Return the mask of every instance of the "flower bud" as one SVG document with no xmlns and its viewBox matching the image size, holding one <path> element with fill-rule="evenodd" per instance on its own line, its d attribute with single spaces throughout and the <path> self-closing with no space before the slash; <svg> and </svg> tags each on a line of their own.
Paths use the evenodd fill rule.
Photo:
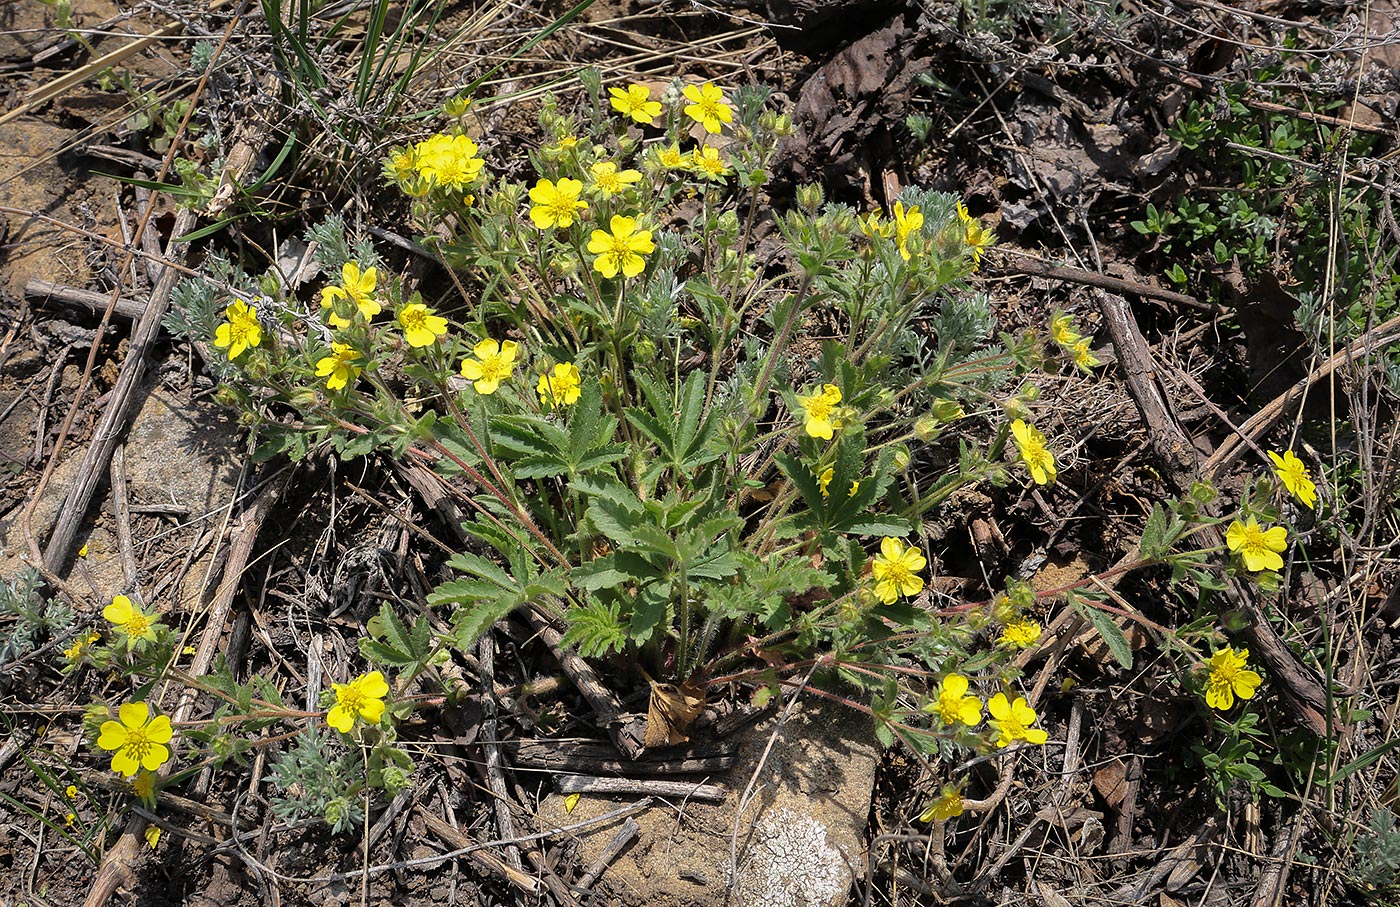
<svg viewBox="0 0 1400 907">
<path fill-rule="evenodd" d="M 801 209 L 814 214 L 819 210 L 824 200 L 824 192 L 821 184 L 805 184 L 797 188 L 796 197 L 798 205 Z"/>
</svg>

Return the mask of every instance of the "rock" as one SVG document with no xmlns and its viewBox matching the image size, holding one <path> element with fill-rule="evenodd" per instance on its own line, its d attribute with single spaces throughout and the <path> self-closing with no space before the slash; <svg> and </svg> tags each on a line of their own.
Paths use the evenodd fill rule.
<svg viewBox="0 0 1400 907">
<path fill-rule="evenodd" d="M 868 716 L 838 705 L 819 701 L 803 703 L 782 729 L 753 788 L 751 800 L 736 826 L 736 810 L 777 723 L 771 719 L 745 733 L 736 766 L 718 777 L 692 779 L 727 785 L 731 795 L 721 804 L 665 802 L 633 817 L 641 827 L 637 839 L 603 874 L 596 887 L 606 889 L 615 903 L 639 907 L 717 907 L 726 903 L 768 907 L 821 907 L 845 904 L 852 881 L 864 865 L 864 838 L 878 753 Z M 537 816 L 541 829 L 579 822 L 616 808 L 619 801 L 583 796 L 571 814 L 565 812 L 563 797 L 555 794 L 542 801 Z M 586 867 L 598 857 L 616 829 L 604 826 L 579 840 L 579 864 Z M 731 846 L 738 872 L 731 887 Z"/>
</svg>

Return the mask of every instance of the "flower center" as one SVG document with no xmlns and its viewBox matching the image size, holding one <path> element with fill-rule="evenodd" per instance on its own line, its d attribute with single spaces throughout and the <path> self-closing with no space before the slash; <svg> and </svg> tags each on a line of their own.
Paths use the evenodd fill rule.
<svg viewBox="0 0 1400 907">
<path fill-rule="evenodd" d="M 483 379 L 501 381 L 510 376 L 510 364 L 498 354 L 489 357 L 482 362 Z"/>
<path fill-rule="evenodd" d="M 425 329 L 425 313 L 415 310 L 411 310 L 404 313 L 404 325 L 409 330 L 417 331 Z"/>
<path fill-rule="evenodd" d="M 142 761 L 153 744 L 147 739 L 146 727 L 132 728 L 128 727 L 126 741 L 123 748 L 137 761 Z"/>
<path fill-rule="evenodd" d="M 350 688 L 341 691 L 338 697 L 339 705 L 352 714 L 358 714 L 362 711 L 365 701 L 365 697 L 358 689 Z"/>
<path fill-rule="evenodd" d="M 145 616 L 138 612 L 134 612 L 126 623 L 125 629 L 129 636 L 140 636 L 146 633 L 149 628 L 149 622 Z"/>
</svg>

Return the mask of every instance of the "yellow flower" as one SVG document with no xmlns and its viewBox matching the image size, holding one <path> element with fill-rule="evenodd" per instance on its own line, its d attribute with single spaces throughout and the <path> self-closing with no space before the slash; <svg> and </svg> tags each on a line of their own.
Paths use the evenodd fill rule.
<svg viewBox="0 0 1400 907">
<path fill-rule="evenodd" d="M 828 466 L 818 477 L 819 487 L 822 497 L 829 497 L 829 486 L 834 476 L 834 467 Z M 846 497 L 854 496 L 857 492 L 860 484 L 859 480 L 853 480 Z"/>
<path fill-rule="evenodd" d="M 447 319 L 433 314 L 425 304 L 415 302 L 405 305 L 396 317 L 404 333 L 406 340 L 411 347 L 418 348 L 430 346 L 440 337 L 447 333 Z"/>
<path fill-rule="evenodd" d="M 1022 697 L 1017 697 L 1013 703 L 1009 701 L 1004 693 L 998 693 L 986 704 L 992 719 L 988 722 L 1000 733 L 995 744 L 1000 749 L 1018 741 L 1024 741 L 1038 745 L 1044 744 L 1048 738 L 1047 731 L 1030 727 L 1037 717 L 1035 712 Z"/>
<path fill-rule="evenodd" d="M 333 684 L 336 703 L 327 714 L 327 722 L 330 727 L 347 734 L 353 726 L 357 717 L 362 718 L 369 724 L 379 723 L 385 707 L 383 699 L 389 692 L 389 687 L 380 671 L 374 671 L 357 677 L 348 684 Z"/>
<path fill-rule="evenodd" d="M 358 357 L 358 352 L 348 344 L 333 342 L 330 356 L 319 359 L 316 363 L 316 376 L 327 378 L 326 385 L 328 389 L 334 391 L 345 387 L 356 380 L 362 369 L 353 364 Z"/>
<path fill-rule="evenodd" d="M 473 348 L 474 359 L 465 359 L 461 365 L 461 374 L 473 383 L 473 388 L 478 394 L 487 395 L 495 393 L 501 383 L 511 376 L 518 351 L 518 344 L 512 340 L 499 343 L 489 338 L 478 342 Z"/>
<path fill-rule="evenodd" d="M 670 170 L 686 170 L 690 168 L 690 159 L 680 151 L 678 144 L 674 143 L 667 147 L 658 147 L 656 153 L 657 159 L 663 168 Z"/>
<path fill-rule="evenodd" d="M 85 542 L 80 548 L 78 552 L 78 556 L 85 558 L 89 555 L 89 545 Z"/>
<path fill-rule="evenodd" d="M 896 233 L 896 224 L 882 219 L 881 214 L 877 211 L 871 211 L 864 217 L 857 219 L 861 230 L 870 239 L 884 238 L 886 239 L 894 237 Z"/>
<path fill-rule="evenodd" d="M 153 802 L 155 794 L 155 775 L 149 771 L 141 771 L 131 783 L 132 793 L 145 802 Z"/>
<path fill-rule="evenodd" d="M 945 787 L 939 798 L 919 816 L 918 820 L 922 822 L 943 821 L 962 815 L 963 811 L 963 799 L 960 791 L 952 787 Z"/>
<path fill-rule="evenodd" d="M 415 152 L 412 148 L 396 148 L 391 150 L 384 166 L 384 172 L 387 177 L 395 182 L 404 183 L 416 176 L 418 168 Z"/>
<path fill-rule="evenodd" d="M 899 252 L 902 258 L 907 262 L 911 257 L 907 244 L 909 235 L 922 229 L 924 218 L 917 205 L 910 207 L 906 213 L 902 202 L 896 202 L 894 206 L 895 231 Z"/>
<path fill-rule="evenodd" d="M 653 252 L 655 248 L 650 230 L 637 230 L 635 218 L 614 214 L 609 223 L 610 232 L 594 229 L 587 247 L 588 251 L 596 255 L 592 266 L 605 278 L 611 279 L 620 272 L 627 278 L 636 277 L 646 268 L 642 255 Z"/>
<path fill-rule="evenodd" d="M 998 640 L 998 644 L 1022 649 L 1028 648 L 1036 643 L 1042 635 L 1042 628 L 1040 624 L 1034 621 L 1022 619 L 1010 622 L 1005 625 Z"/>
<path fill-rule="evenodd" d="M 578 198 L 584 187 L 581 181 L 562 177 L 557 184 L 547 179 L 540 179 L 529 194 L 534 203 L 529 212 L 531 219 L 540 230 L 555 228 L 564 229 L 573 225 L 578 218 L 578 213 L 588 207 L 587 203 Z"/>
<path fill-rule="evenodd" d="M 579 398 L 581 391 L 581 374 L 573 363 L 561 363 L 554 366 L 551 374 L 540 374 L 537 386 L 537 392 L 542 404 L 553 407 L 573 405 Z"/>
<path fill-rule="evenodd" d="M 601 161 L 593 164 L 590 170 L 592 178 L 592 187 L 605 197 L 610 197 L 621 193 L 641 179 L 641 173 L 633 168 L 619 171 L 616 164 L 612 162 Z"/>
<path fill-rule="evenodd" d="M 451 190 L 460 190 L 477 182 L 485 162 L 477 156 L 479 148 L 475 142 L 466 136 L 438 134 L 415 145 L 414 153 L 418 174 L 436 185 Z"/>
<path fill-rule="evenodd" d="M 1011 423 L 1011 431 L 1021 458 L 1027 467 L 1033 480 L 1038 484 L 1045 484 L 1055 482 L 1057 475 L 1057 468 L 1052 454 L 1049 450 L 1045 436 L 1032 426 L 1028 425 L 1018 418 Z"/>
<path fill-rule="evenodd" d="M 372 297 L 377 285 L 377 268 L 371 267 L 362 272 L 357 262 L 349 261 L 342 265 L 342 284 L 328 286 L 322 290 L 321 307 L 328 310 L 327 320 L 333 327 L 344 328 L 351 324 L 351 320 L 337 313 L 334 304 L 339 299 L 347 299 L 354 303 L 359 313 L 368 321 L 381 312 L 380 303 Z"/>
<path fill-rule="evenodd" d="M 938 718 L 944 726 L 951 727 L 958 723 L 971 727 L 977 726 L 982 721 L 982 702 L 977 696 L 968 695 L 969 683 L 967 678 L 958 674 L 948 674 L 941 683 L 936 701 L 925 708 Z"/>
<path fill-rule="evenodd" d="M 69 828 L 73 827 L 77 818 L 75 813 L 70 812 L 65 815 L 64 822 L 65 826 Z"/>
<path fill-rule="evenodd" d="M 961 200 L 956 207 L 956 213 L 964 232 L 964 243 L 973 253 L 974 266 L 979 265 L 983 252 L 996 238 L 986 230 L 978 220 L 970 216 Z"/>
<path fill-rule="evenodd" d="M 1101 361 L 1095 356 L 1089 348 L 1090 338 L 1081 338 L 1073 345 L 1072 350 L 1075 366 L 1088 373 L 1094 367 L 1100 365 Z"/>
<path fill-rule="evenodd" d="M 834 430 L 840 427 L 841 423 L 835 412 L 837 404 L 841 403 L 842 397 L 840 388 L 833 384 L 825 384 L 819 392 L 811 395 L 798 395 L 797 399 L 805 414 L 805 431 L 809 436 L 829 440 L 833 437 Z"/>
<path fill-rule="evenodd" d="M 118 713 L 119 721 L 106 721 L 101 727 L 97 744 L 101 749 L 113 752 L 111 766 L 113 770 L 129 778 L 143 768 L 154 772 L 170 758 L 170 751 L 166 744 L 174 737 L 170 719 L 164 715 L 151 718 L 146 702 L 122 703 Z"/>
<path fill-rule="evenodd" d="M 1068 314 L 1056 313 L 1052 315 L 1050 330 L 1052 340 L 1061 347 L 1068 350 L 1073 348 L 1082 338 L 1074 329 L 1072 317 Z"/>
<path fill-rule="evenodd" d="M 609 87 L 610 103 L 612 108 L 625 116 L 631 117 L 637 123 L 650 126 L 654 124 L 655 118 L 661 114 L 662 106 L 660 102 L 650 100 L 650 89 L 646 86 L 633 83 L 624 88 L 616 87 Z"/>
<path fill-rule="evenodd" d="M 892 604 L 901 596 L 917 595 L 924 587 L 924 579 L 916 574 L 926 566 L 927 561 L 918 548 L 908 547 L 898 538 L 887 537 L 882 540 L 880 553 L 871 560 L 871 572 L 876 582 L 875 593 L 885 604 Z"/>
<path fill-rule="evenodd" d="M 724 162 L 720 157 L 718 149 L 708 145 L 703 145 L 693 150 L 691 157 L 691 169 L 709 179 L 715 181 L 722 181 L 729 171 Z"/>
<path fill-rule="evenodd" d="M 1264 530 L 1253 516 L 1245 524 L 1235 519 L 1227 529 L 1226 540 L 1229 551 L 1238 553 L 1248 571 L 1279 570 L 1284 565 L 1280 554 L 1287 548 L 1287 530 L 1280 525 Z"/>
<path fill-rule="evenodd" d="M 230 361 L 238 358 L 246 349 L 260 345 L 262 334 L 256 311 L 241 299 L 237 299 L 225 311 L 226 321 L 217 326 L 214 345 L 219 348 L 227 348 Z"/>
<path fill-rule="evenodd" d="M 131 641 L 138 640 L 154 641 L 156 637 L 155 621 L 138 606 L 133 604 L 126 595 L 116 595 L 110 604 L 104 608 L 103 615 L 121 633 Z"/>
<path fill-rule="evenodd" d="M 1209 674 L 1206 681 L 1206 702 L 1209 707 L 1224 711 L 1232 708 L 1235 698 L 1252 699 L 1263 678 L 1256 672 L 1247 668 L 1248 648 L 1237 651 L 1229 646 L 1213 653 L 1209 665 Z"/>
<path fill-rule="evenodd" d="M 689 85 L 682 89 L 683 96 L 692 102 L 684 107 L 684 113 L 692 119 L 702 125 L 706 132 L 716 134 L 721 132 L 724 124 L 732 123 L 733 112 L 721 89 L 710 82 L 706 82 L 699 86 Z"/>
<path fill-rule="evenodd" d="M 568 150 L 574 148 L 578 143 L 578 138 L 570 133 L 559 137 L 557 141 L 557 147 L 561 150 Z"/>
<path fill-rule="evenodd" d="M 91 632 L 75 639 L 71 645 L 64 650 L 64 657 L 71 662 L 76 663 L 81 659 L 93 642 L 101 638 L 98 632 Z M 155 637 L 152 632 L 151 637 Z"/>
<path fill-rule="evenodd" d="M 70 784 L 65 789 L 64 793 L 66 798 L 70 800 L 75 799 L 78 793 L 78 790 L 75 785 Z"/>
<path fill-rule="evenodd" d="M 1275 474 L 1289 492 L 1311 510 L 1316 508 L 1316 484 L 1311 480 L 1308 467 L 1289 449 L 1281 456 L 1271 450 L 1266 453 L 1273 463 Z"/>
</svg>

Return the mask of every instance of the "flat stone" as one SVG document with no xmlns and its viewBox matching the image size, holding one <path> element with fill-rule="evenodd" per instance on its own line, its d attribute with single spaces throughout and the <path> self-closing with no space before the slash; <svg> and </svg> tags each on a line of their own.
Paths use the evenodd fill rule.
<svg viewBox="0 0 1400 907">
<path fill-rule="evenodd" d="M 869 716 L 837 704 L 805 700 L 781 730 L 753 786 L 751 799 L 736 825 L 738 806 L 774 730 L 776 718 L 760 724 L 744 733 L 736 766 L 716 777 L 692 780 L 724 784 L 732 791 L 722 804 L 663 802 L 633 817 L 640 827 L 638 838 L 608 867 L 594 888 L 607 891 L 613 903 L 636 907 L 713 907 L 727 903 L 758 907 L 835 907 L 846 903 L 850 887 L 864 865 L 864 842 L 878 753 Z M 621 800 L 585 796 L 566 814 L 563 797 L 555 793 L 542 802 L 537 814 L 541 828 L 563 826 L 591 818 L 617 808 Z M 586 867 L 598 857 L 617 829 L 610 825 L 579 838 L 579 862 Z M 731 865 L 738 867 L 731 883 Z"/>
</svg>

